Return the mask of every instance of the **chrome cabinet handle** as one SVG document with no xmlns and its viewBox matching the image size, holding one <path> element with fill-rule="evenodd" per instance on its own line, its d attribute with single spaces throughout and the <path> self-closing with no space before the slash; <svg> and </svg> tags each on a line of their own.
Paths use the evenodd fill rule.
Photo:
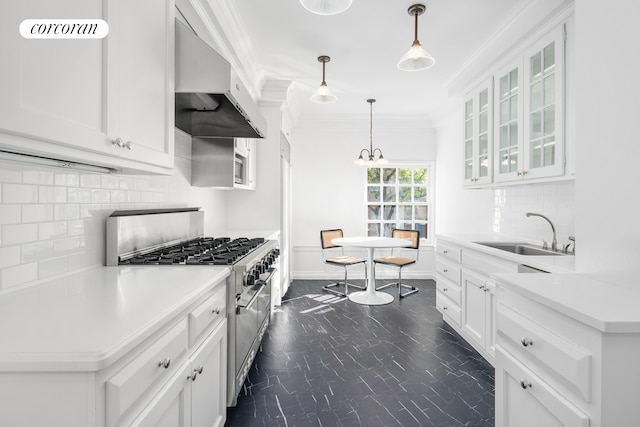
<svg viewBox="0 0 640 427">
<path fill-rule="evenodd" d="M 443 292 L 447 292 L 448 290 L 448 288 L 443 288 Z"/>
<path fill-rule="evenodd" d="M 446 250 L 445 248 L 443 251 L 443 254 L 447 254 L 448 252 L 447 248 Z"/>
<path fill-rule="evenodd" d="M 443 310 L 445 310 L 445 311 L 449 309 L 447 308 L 449 307 L 443 306 Z"/>
<path fill-rule="evenodd" d="M 520 384 L 523 389 L 526 389 L 532 387 L 532 386 L 531 382 L 527 381 L 528 380 L 521 379 Z"/>
<path fill-rule="evenodd" d="M 166 358 L 158 362 L 158 367 L 162 367 L 165 369 L 166 369 L 170 366 L 171 362 L 171 360 L 170 358 Z"/>
<path fill-rule="evenodd" d="M 444 270 L 443 268 L 443 273 L 447 273 L 448 271 L 449 270 L 445 268 Z"/>
<path fill-rule="evenodd" d="M 219 307 L 216 307 L 216 308 L 212 310 L 212 313 L 217 315 L 220 314 L 220 310 L 221 311 Z"/>
<path fill-rule="evenodd" d="M 480 289 L 482 290 L 485 289 L 485 285 L 480 285 L 479 288 Z"/>
<path fill-rule="evenodd" d="M 198 373 L 195 369 L 190 376 L 189 374 L 187 377 L 187 379 L 192 381 L 193 383 L 196 380 Z"/>
<path fill-rule="evenodd" d="M 533 341 L 529 338 L 525 337 L 522 337 L 521 340 L 521 344 L 525 347 L 532 345 L 533 345 Z"/>
<path fill-rule="evenodd" d="M 200 366 L 196 369 L 193 371 L 196 372 L 199 374 L 202 374 L 203 370 L 203 366 L 202 365 Z"/>
<path fill-rule="evenodd" d="M 132 150 L 133 144 L 131 141 L 126 141 L 128 142 L 124 143 L 123 148 L 125 148 L 129 150 Z"/>
<path fill-rule="evenodd" d="M 115 145 L 120 146 L 118 147 L 123 147 L 125 144 L 122 138 L 119 137 L 113 140 L 112 139 L 112 144 Z"/>
</svg>

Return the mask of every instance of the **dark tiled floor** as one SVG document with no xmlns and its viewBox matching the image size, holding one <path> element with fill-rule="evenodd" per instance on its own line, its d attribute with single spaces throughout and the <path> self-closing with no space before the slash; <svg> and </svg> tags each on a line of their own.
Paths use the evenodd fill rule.
<svg viewBox="0 0 640 427">
<path fill-rule="evenodd" d="M 229 409 L 226 426 L 301 426 L 360 426 L 367 427 L 390 426 L 494 426 L 494 369 L 444 322 L 435 308 L 435 283 L 430 280 L 408 280 L 421 290 L 417 293 L 383 306 L 364 306 L 320 292 L 326 281 L 295 281 L 286 296 L 286 302 L 276 310 L 263 342 L 262 351 L 257 357 L 238 399 L 237 407 Z M 396 293 L 395 288 L 387 288 L 387 292 Z"/>
</svg>

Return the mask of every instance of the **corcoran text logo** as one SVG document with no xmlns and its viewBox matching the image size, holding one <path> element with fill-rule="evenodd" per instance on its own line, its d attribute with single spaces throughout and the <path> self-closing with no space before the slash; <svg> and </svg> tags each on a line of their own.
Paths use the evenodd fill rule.
<svg viewBox="0 0 640 427">
<path fill-rule="evenodd" d="M 22 37 L 29 39 L 100 39 L 106 37 L 109 31 L 109 27 L 106 21 L 99 19 L 26 19 L 20 25 L 19 30 Z"/>
</svg>

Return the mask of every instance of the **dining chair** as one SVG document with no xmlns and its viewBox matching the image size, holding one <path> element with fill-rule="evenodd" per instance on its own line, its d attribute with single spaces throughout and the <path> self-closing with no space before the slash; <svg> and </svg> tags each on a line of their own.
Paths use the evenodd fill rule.
<svg viewBox="0 0 640 427">
<path fill-rule="evenodd" d="M 399 299 L 419 291 L 416 287 L 402 283 L 402 269 L 407 266 L 414 264 L 418 261 L 419 250 L 418 252 L 420 238 L 419 231 L 415 230 L 395 229 L 392 232 L 392 237 L 405 239 L 411 242 L 410 246 L 399 248 L 393 248 L 390 256 L 378 258 L 374 259 L 374 274 L 375 272 L 375 265 L 380 264 L 398 268 L 398 281 L 396 282 L 386 284 L 376 288 L 377 291 L 395 285 L 398 287 L 398 291 Z M 394 250 L 405 250 L 408 249 L 415 251 L 415 257 L 402 257 L 394 255 Z M 402 288 L 410 289 L 408 292 L 402 293 Z"/>
<path fill-rule="evenodd" d="M 320 230 L 320 233 L 323 262 L 329 265 L 338 266 L 344 268 L 344 282 L 336 282 L 323 286 L 323 290 L 338 295 L 346 297 L 348 294 L 348 287 L 351 286 L 362 290 L 367 289 L 363 286 L 348 283 L 347 279 L 348 267 L 359 264 L 363 264 L 365 273 L 365 284 L 367 277 L 367 262 L 365 258 L 351 256 L 344 254 L 344 247 L 332 243 L 332 239 L 344 237 L 342 229 Z M 334 289 L 339 287 L 344 284 L 344 292 Z"/>
</svg>

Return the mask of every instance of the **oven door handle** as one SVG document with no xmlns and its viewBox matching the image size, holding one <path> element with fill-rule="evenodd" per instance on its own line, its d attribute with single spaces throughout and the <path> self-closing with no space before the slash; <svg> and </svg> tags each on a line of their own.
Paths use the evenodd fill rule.
<svg viewBox="0 0 640 427">
<path fill-rule="evenodd" d="M 256 292 L 246 305 L 236 305 L 236 314 L 239 315 L 247 312 L 255 302 L 267 286 L 273 275 L 276 271 L 275 267 L 274 269 L 269 269 L 269 274 L 266 279 L 257 281 L 261 285 L 260 289 Z"/>
</svg>

